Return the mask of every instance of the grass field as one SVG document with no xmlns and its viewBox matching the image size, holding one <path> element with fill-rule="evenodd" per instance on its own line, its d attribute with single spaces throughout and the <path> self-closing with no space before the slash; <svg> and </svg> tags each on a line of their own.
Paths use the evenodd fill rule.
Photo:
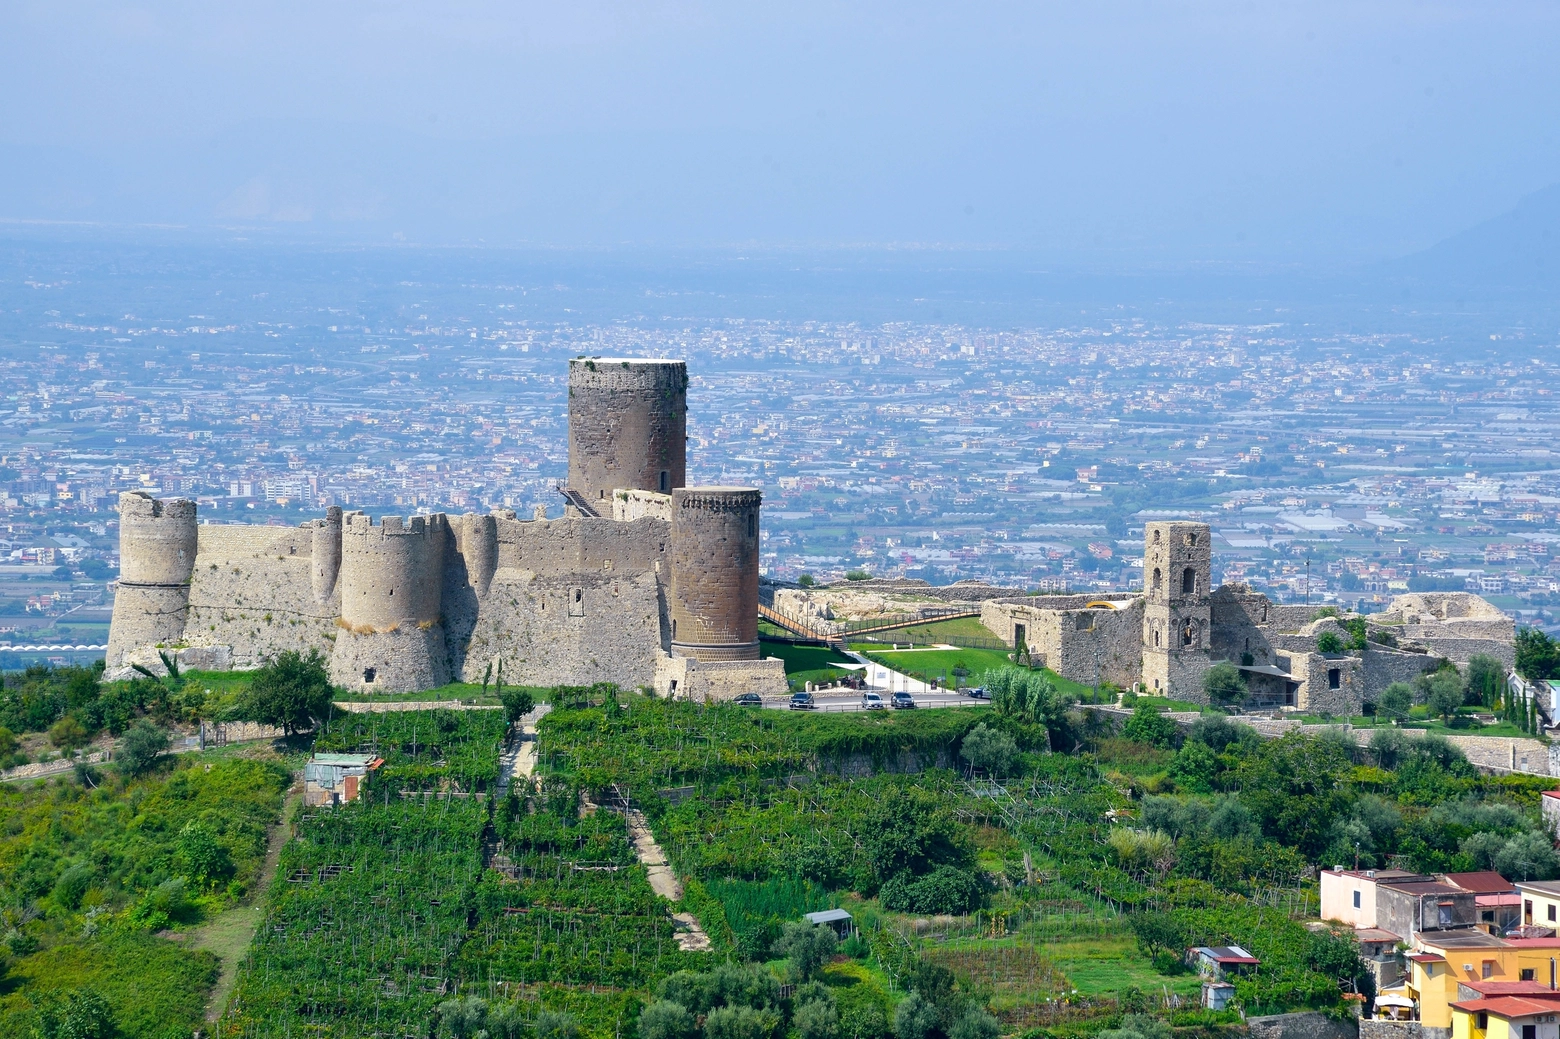
<svg viewBox="0 0 1560 1039">
<path fill-rule="evenodd" d="M 799 644 L 761 639 L 761 655 L 765 657 L 777 657 L 784 661 L 788 681 L 800 689 L 805 682 L 827 683 L 851 673 L 840 664 L 852 664 L 856 662 L 828 647 Z"/>
<path fill-rule="evenodd" d="M 976 617 L 966 617 L 911 626 L 882 633 L 879 637 L 886 641 L 912 642 L 917 645 L 935 645 L 956 638 L 971 638 L 994 639 L 998 637 Z"/>
<path fill-rule="evenodd" d="M 986 670 L 1009 665 L 1008 653 L 998 650 L 965 649 L 945 650 L 928 649 L 894 650 L 877 649 L 868 644 L 859 644 L 852 647 L 882 665 L 924 681 L 940 679 L 948 686 L 954 685 L 954 668 L 963 668 L 969 673 L 963 680 L 964 685 L 979 685 Z M 1091 687 L 1065 678 L 1047 669 L 1042 669 L 1060 691 L 1085 699 L 1092 691 Z"/>
</svg>

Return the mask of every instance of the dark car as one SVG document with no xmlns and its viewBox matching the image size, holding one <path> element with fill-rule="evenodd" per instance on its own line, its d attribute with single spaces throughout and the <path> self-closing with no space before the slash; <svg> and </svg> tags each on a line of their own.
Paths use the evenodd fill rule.
<svg viewBox="0 0 1560 1039">
<path fill-rule="evenodd" d="M 900 691 L 892 693 L 891 702 L 891 706 L 895 709 L 912 709 L 917 707 L 915 700 L 908 692 Z"/>
<path fill-rule="evenodd" d="M 973 687 L 964 690 L 964 695 L 976 699 L 989 699 L 989 693 L 982 687 Z"/>
<path fill-rule="evenodd" d="M 750 692 L 741 694 L 734 698 L 734 703 L 738 705 L 747 706 L 757 706 L 761 707 L 763 704 L 763 698 L 757 693 Z"/>
<path fill-rule="evenodd" d="M 816 704 L 812 693 L 803 691 L 792 694 L 789 704 L 789 709 L 816 709 Z"/>
</svg>

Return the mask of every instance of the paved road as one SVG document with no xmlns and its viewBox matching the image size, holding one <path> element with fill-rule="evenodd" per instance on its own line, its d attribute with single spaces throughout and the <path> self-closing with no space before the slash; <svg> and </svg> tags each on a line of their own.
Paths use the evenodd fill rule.
<svg viewBox="0 0 1560 1039">
<path fill-rule="evenodd" d="M 939 691 L 930 693 L 915 693 L 914 698 L 919 707 L 976 706 L 989 705 L 989 700 L 975 699 L 952 692 Z M 861 706 L 860 693 L 854 692 L 836 694 L 831 692 L 815 693 L 816 709 L 821 712 L 859 711 L 866 709 Z M 789 710 L 789 700 L 766 700 L 764 707 L 769 709 Z M 889 695 L 883 692 L 882 696 L 885 703 L 889 701 Z"/>
</svg>

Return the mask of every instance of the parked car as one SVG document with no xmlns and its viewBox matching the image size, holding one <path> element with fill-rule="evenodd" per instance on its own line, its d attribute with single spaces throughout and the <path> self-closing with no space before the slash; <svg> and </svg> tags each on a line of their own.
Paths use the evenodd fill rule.
<svg viewBox="0 0 1560 1039">
<path fill-rule="evenodd" d="M 989 699 L 989 693 L 982 687 L 973 687 L 964 690 L 964 694 L 970 698 L 979 699 Z"/>
<path fill-rule="evenodd" d="M 886 705 L 879 694 L 871 692 L 866 692 L 862 694 L 861 703 L 862 709 L 873 710 L 877 710 L 886 709 Z"/>
<path fill-rule="evenodd" d="M 789 704 L 789 709 L 816 709 L 816 704 L 812 693 L 803 691 L 792 694 Z"/>
<path fill-rule="evenodd" d="M 764 704 L 761 695 L 750 692 L 741 694 L 734 698 L 734 703 L 744 706 L 756 706 L 760 707 Z"/>
<path fill-rule="evenodd" d="M 918 706 L 910 693 L 903 691 L 893 692 L 891 699 L 891 706 L 896 709 L 913 709 Z"/>
</svg>

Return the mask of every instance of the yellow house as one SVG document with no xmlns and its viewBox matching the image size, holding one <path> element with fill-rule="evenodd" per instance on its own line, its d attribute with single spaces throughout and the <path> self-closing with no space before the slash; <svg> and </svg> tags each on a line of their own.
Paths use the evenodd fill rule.
<svg viewBox="0 0 1560 1039">
<path fill-rule="evenodd" d="M 1455 1002 L 1452 1006 L 1452 1039 L 1560 1039 L 1560 993 L 1553 993 L 1553 998 L 1536 998 L 1532 996 L 1502 996 Z"/>
<path fill-rule="evenodd" d="M 1404 992 L 1417 1003 L 1419 1020 L 1425 1027 L 1444 1028 L 1453 1027 L 1453 1004 L 1475 998 L 1481 989 L 1498 988 L 1500 984 L 1525 984 L 1553 991 L 1560 986 L 1560 939 L 1502 939 L 1480 931 L 1447 932 L 1433 939 L 1427 934 L 1420 934 L 1420 950 L 1406 956 L 1408 971 L 1403 988 L 1389 991 Z M 1531 989 L 1522 993 L 1522 998 L 1532 998 Z M 1520 1028 L 1513 1036 L 1520 1039 L 1525 1035 Z M 1482 1038 L 1483 1032 L 1473 1034 L 1473 1039 Z"/>
</svg>

